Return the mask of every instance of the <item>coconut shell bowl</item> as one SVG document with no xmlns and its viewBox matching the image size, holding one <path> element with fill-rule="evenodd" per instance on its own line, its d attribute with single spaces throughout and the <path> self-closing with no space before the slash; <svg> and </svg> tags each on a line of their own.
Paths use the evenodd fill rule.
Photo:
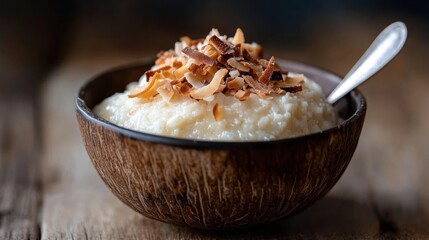
<svg viewBox="0 0 429 240">
<path fill-rule="evenodd" d="M 236 142 L 192 140 L 161 136 L 130 130 L 108 122 L 97 116 L 91 109 L 105 98 L 117 92 L 122 92 L 128 83 L 138 80 L 143 73 L 152 65 L 147 61 L 114 69 L 96 77 L 81 88 L 76 101 L 77 118 L 86 149 L 94 166 L 105 183 L 116 196 L 128 206 L 146 217 L 169 223 L 203 229 L 228 229 L 246 227 L 278 220 L 296 213 L 306 208 L 325 195 L 334 185 L 348 166 L 357 145 L 365 117 L 366 107 L 365 99 L 359 91 L 352 91 L 333 106 L 342 120 L 337 126 L 324 131 L 298 137 L 270 141 Z M 278 64 L 285 70 L 302 73 L 320 84 L 326 95 L 339 83 L 340 77 L 321 69 L 295 62 L 278 60 Z"/>
</svg>

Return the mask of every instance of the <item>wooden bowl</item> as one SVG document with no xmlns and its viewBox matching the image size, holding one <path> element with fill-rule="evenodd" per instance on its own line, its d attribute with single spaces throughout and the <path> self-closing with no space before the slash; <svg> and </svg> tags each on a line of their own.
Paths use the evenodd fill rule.
<svg viewBox="0 0 429 240">
<path fill-rule="evenodd" d="M 363 124 L 366 110 L 366 101 L 359 91 L 352 92 L 335 105 L 336 111 L 344 121 L 336 127 L 320 132 L 304 136 L 272 141 L 242 142 L 226 142 L 190 140 L 166 137 L 129 130 L 106 121 L 95 115 L 91 109 L 102 100 L 116 92 L 122 92 L 127 84 L 138 79 L 151 65 L 146 62 L 115 69 L 100 75 L 82 87 L 76 100 L 78 122 L 87 151 L 93 164 L 101 177 L 114 194 L 131 208 L 147 217 L 168 223 L 206 229 L 226 229 L 251 226 L 257 224 L 273 221 L 295 213 L 309 206 L 328 192 L 338 180 L 346 168 L 356 148 Z M 303 73 L 321 85 L 326 94 L 341 80 L 338 76 L 322 70 L 295 62 L 280 60 L 279 64 L 288 71 Z"/>
</svg>

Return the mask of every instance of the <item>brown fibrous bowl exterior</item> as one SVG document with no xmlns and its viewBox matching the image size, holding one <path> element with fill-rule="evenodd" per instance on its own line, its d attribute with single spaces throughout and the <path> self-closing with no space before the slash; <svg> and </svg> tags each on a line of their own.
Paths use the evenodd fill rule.
<svg viewBox="0 0 429 240">
<path fill-rule="evenodd" d="M 151 65 L 145 62 L 119 68 L 100 75 L 81 88 L 76 101 L 78 121 L 86 149 L 94 166 L 105 183 L 118 198 L 131 208 L 147 217 L 169 223 L 204 229 L 227 229 L 245 227 L 277 220 L 295 213 L 307 207 L 326 194 L 334 185 L 345 170 L 356 148 L 363 124 L 366 110 L 365 98 L 357 91 L 352 92 L 334 106 L 343 120 L 338 126 L 321 132 L 299 137 L 271 141 L 251 142 L 227 142 L 192 140 L 165 137 L 133 131 L 107 122 L 94 114 L 91 109 L 103 99 L 116 92 L 123 91 L 127 83 L 137 80 Z M 286 70 L 304 73 L 320 84 L 326 93 L 332 90 L 340 78 L 331 73 L 295 62 L 280 60 L 280 65 Z"/>
</svg>

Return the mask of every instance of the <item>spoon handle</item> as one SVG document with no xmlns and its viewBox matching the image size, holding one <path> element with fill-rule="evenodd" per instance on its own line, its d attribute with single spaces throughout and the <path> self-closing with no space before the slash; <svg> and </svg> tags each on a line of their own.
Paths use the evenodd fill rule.
<svg viewBox="0 0 429 240">
<path fill-rule="evenodd" d="M 407 29 L 404 23 L 398 21 L 390 25 L 381 32 L 364 54 L 344 78 L 330 94 L 327 99 L 327 100 L 331 105 L 355 88 L 364 82 L 388 63 L 401 49 L 405 42 L 407 35 Z"/>
</svg>

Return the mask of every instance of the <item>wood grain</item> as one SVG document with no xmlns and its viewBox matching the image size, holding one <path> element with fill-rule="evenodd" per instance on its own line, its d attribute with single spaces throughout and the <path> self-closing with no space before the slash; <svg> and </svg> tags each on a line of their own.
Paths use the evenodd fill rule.
<svg viewBox="0 0 429 240">
<path fill-rule="evenodd" d="M 73 99 L 79 85 L 92 76 L 95 72 L 103 70 L 104 66 L 111 66 L 124 59 L 103 64 L 97 63 L 103 66 L 99 67 L 82 62 L 78 72 L 66 65 L 56 71 L 52 76 L 44 90 L 43 127 L 44 131 L 43 146 L 42 176 L 43 192 L 43 209 L 40 210 L 41 228 L 42 239 L 86 239 L 135 239 L 139 236 L 144 236 L 142 229 L 135 227 L 140 225 L 143 220 L 140 216 L 124 206 L 104 188 L 84 151 L 83 145 L 74 143 L 80 138 L 73 113 Z"/>
<path fill-rule="evenodd" d="M 39 153 L 35 143 L 35 117 L 34 106 L 31 98 L 7 96 L 3 96 L 0 100 L 0 141 L 0 239 L 39 239 L 40 235 L 38 226 L 37 217 L 39 206 L 39 196 L 40 191 L 38 181 L 38 162 Z"/>
</svg>

